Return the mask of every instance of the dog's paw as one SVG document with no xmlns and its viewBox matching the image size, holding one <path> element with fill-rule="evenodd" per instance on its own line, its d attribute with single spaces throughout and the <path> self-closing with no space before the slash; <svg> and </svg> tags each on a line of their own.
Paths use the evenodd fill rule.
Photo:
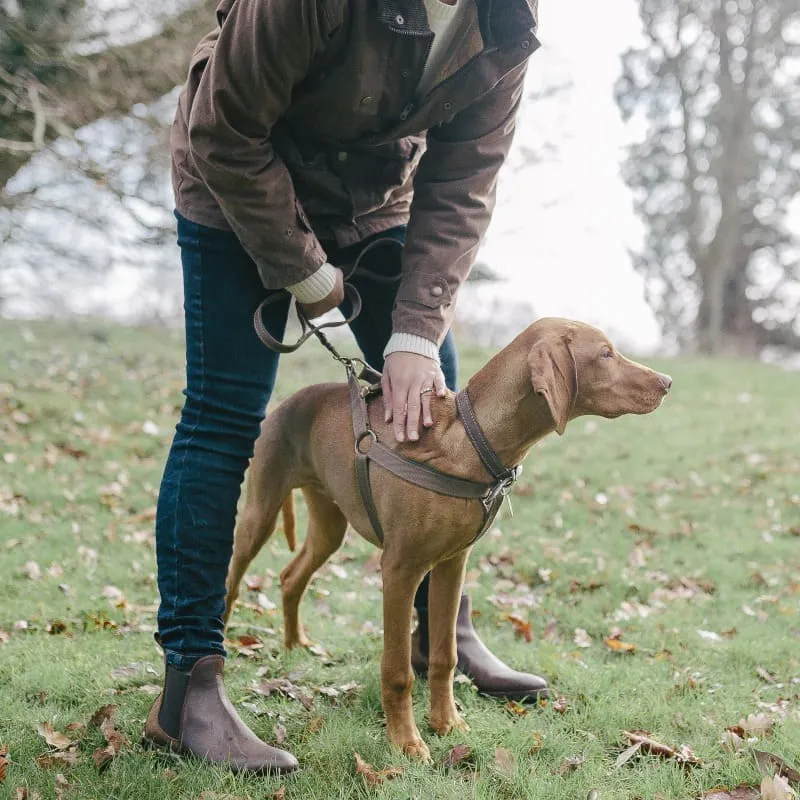
<svg viewBox="0 0 800 800">
<path fill-rule="evenodd" d="M 308 648 L 312 646 L 312 642 L 305 634 L 302 630 L 295 632 L 286 632 L 284 638 L 284 645 L 287 650 L 298 648 Z"/>
<path fill-rule="evenodd" d="M 405 755 L 411 758 L 420 760 L 424 763 L 428 764 L 432 763 L 430 752 L 428 747 L 421 737 L 418 737 L 412 741 L 401 746 L 401 748 Z"/>
<path fill-rule="evenodd" d="M 430 751 L 427 745 L 422 738 L 415 726 L 405 727 L 393 733 L 390 728 L 387 732 L 390 744 L 412 759 L 418 759 L 426 763 L 431 763 Z"/>
<path fill-rule="evenodd" d="M 430 723 L 431 729 L 439 735 L 444 736 L 454 731 L 469 732 L 470 728 L 466 721 L 456 712 L 453 713 L 443 718 L 439 719 L 432 717 Z"/>
</svg>

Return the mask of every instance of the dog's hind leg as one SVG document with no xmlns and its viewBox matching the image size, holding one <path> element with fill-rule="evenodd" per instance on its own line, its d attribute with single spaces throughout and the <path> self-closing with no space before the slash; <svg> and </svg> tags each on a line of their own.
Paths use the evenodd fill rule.
<svg viewBox="0 0 800 800">
<path fill-rule="evenodd" d="M 306 646 L 310 643 L 305 634 L 299 616 L 299 605 L 308 583 L 314 573 L 341 545 L 347 526 L 346 519 L 336 504 L 316 489 L 306 486 L 303 491 L 308 511 L 308 527 L 306 536 L 300 551 L 280 574 L 282 591 L 284 618 L 284 639 L 286 647 Z"/>
<path fill-rule="evenodd" d="M 234 547 L 226 581 L 226 608 L 224 621 L 227 626 L 235 602 L 238 596 L 241 582 L 248 567 L 275 529 L 277 518 L 287 496 L 285 490 L 275 491 L 274 487 L 267 492 L 257 490 L 249 480 L 246 504 L 237 523 L 234 538 Z"/>
</svg>

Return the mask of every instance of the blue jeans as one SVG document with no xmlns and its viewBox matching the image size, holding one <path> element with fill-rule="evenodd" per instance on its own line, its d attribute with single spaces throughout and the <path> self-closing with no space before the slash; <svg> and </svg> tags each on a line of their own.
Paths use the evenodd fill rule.
<svg viewBox="0 0 800 800">
<path fill-rule="evenodd" d="M 279 357 L 260 342 L 253 329 L 253 313 L 266 294 L 254 264 L 233 233 L 206 228 L 176 215 L 183 270 L 186 343 L 186 378 L 185 401 L 166 464 L 159 495 L 156 522 L 158 580 L 161 602 L 158 614 L 159 636 L 170 666 L 188 670 L 199 657 L 222 653 L 226 574 L 231 555 L 236 511 L 242 482 L 275 382 Z M 382 352 L 391 333 L 391 314 L 398 282 L 379 282 L 365 277 L 352 279 L 363 299 L 363 312 L 350 326 L 366 360 L 378 370 L 383 366 Z M 377 247 L 365 256 L 362 266 L 384 276 L 399 275 L 401 247 Z M 267 307 L 263 318 L 269 332 L 280 340 L 284 333 L 289 307 L 288 297 Z M 457 363 L 453 337 L 448 333 L 441 347 L 441 365 L 449 388 L 455 388 Z M 325 247 L 331 262 L 337 265 L 351 264 L 368 241 L 347 248 Z M 418 608 L 427 606 L 427 578 L 414 601 Z M 406 231 L 398 228 L 383 234 L 402 242 Z"/>
</svg>

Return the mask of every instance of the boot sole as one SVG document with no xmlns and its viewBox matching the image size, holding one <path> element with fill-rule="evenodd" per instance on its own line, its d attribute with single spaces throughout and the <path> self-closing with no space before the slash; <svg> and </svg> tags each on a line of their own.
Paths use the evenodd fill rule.
<svg viewBox="0 0 800 800">
<path fill-rule="evenodd" d="M 527 692 L 517 693 L 485 691 L 478 689 L 478 694 L 494 700 L 499 700 L 512 701 L 527 704 L 534 704 L 549 697 L 549 687 L 544 688 Z M 413 670 L 416 676 L 422 679 L 427 679 L 428 674 L 426 670 L 414 667 Z M 457 674 L 466 674 L 460 672 Z"/>
<path fill-rule="evenodd" d="M 212 761 L 182 748 L 178 749 L 169 743 L 163 743 L 149 738 L 143 734 L 140 740 L 140 745 L 144 750 L 159 751 L 183 757 L 187 757 L 199 760 L 210 765 L 227 767 L 232 774 L 263 776 L 276 775 L 288 775 L 298 771 L 300 767 L 284 768 L 273 766 L 268 766 L 255 770 L 244 767 L 239 767 L 229 762 L 222 762 Z"/>
</svg>

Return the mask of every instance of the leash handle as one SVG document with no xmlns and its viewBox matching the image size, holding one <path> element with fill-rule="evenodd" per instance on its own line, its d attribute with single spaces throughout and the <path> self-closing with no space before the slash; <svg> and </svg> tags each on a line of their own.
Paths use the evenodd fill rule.
<svg viewBox="0 0 800 800">
<path fill-rule="evenodd" d="M 316 326 L 306 318 L 298 306 L 297 311 L 303 332 L 296 342 L 290 344 L 286 344 L 274 337 L 267 329 L 263 320 L 263 309 L 285 297 L 283 290 L 272 294 L 261 302 L 254 313 L 254 328 L 259 339 L 269 349 L 281 354 L 286 354 L 294 352 L 312 335 L 316 335 L 337 360 L 342 360 L 329 343 L 322 333 L 323 329 L 334 328 L 349 324 L 360 314 L 362 307 L 361 296 L 352 284 L 344 283 L 345 296 L 350 300 L 352 309 L 350 314 L 343 320 L 324 323 Z"/>
<path fill-rule="evenodd" d="M 346 319 L 315 325 L 307 318 L 298 305 L 296 309 L 303 330 L 302 334 L 295 343 L 285 344 L 270 334 L 263 322 L 263 308 L 281 300 L 286 295 L 284 290 L 273 293 L 260 303 L 254 314 L 254 328 L 261 342 L 268 348 L 280 354 L 286 354 L 294 352 L 314 334 L 336 360 L 343 363 L 348 360 L 341 357 L 322 332 L 325 329 L 339 327 L 349 324 L 360 314 L 362 307 L 362 300 L 358 290 L 349 282 L 355 275 L 380 283 L 395 283 L 401 279 L 401 275 L 393 276 L 384 276 L 366 269 L 360 265 L 364 257 L 370 252 L 382 246 L 390 245 L 402 248 L 403 243 L 388 236 L 371 241 L 358 255 L 349 271 L 344 274 L 344 284 L 345 296 L 350 299 L 352 310 Z M 380 374 L 371 369 L 371 378 Z"/>
</svg>

